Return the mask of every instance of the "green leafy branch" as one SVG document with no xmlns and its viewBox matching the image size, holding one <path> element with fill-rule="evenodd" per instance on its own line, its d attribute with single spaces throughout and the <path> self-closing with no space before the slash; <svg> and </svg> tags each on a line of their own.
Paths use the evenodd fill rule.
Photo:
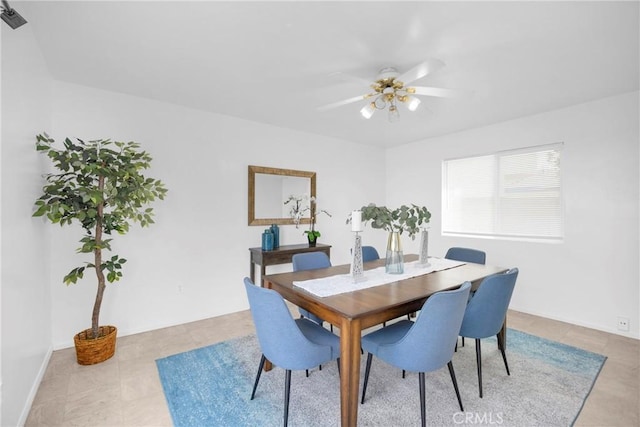
<svg viewBox="0 0 640 427">
<path fill-rule="evenodd" d="M 431 218 L 431 214 L 426 207 L 422 207 L 412 204 L 410 206 L 404 205 L 392 210 L 384 206 L 378 206 L 372 203 L 360 209 L 362 213 L 362 219 L 365 223 L 369 223 L 373 229 L 382 229 L 389 232 L 397 232 L 401 235 L 404 231 L 413 239 L 420 229 L 428 224 Z M 349 216 L 347 223 L 352 220 Z"/>
</svg>

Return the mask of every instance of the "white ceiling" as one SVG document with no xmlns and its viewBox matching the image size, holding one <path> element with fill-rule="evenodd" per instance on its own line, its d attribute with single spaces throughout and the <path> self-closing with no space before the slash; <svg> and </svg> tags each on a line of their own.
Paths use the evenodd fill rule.
<svg viewBox="0 0 640 427">
<path fill-rule="evenodd" d="M 51 74 L 59 80 L 178 104 L 287 128 L 384 147 L 388 147 L 546 111 L 639 89 L 639 2 L 269 2 L 170 2 L 164 1 L 110 2 L 21 2 L 16 0 L 9 3 L 27 19 L 42 48 Z M 366 85 L 351 81 L 345 82 L 329 75 L 338 71 L 373 80 L 381 67 L 396 66 L 401 73 L 428 58 L 438 58 L 447 66 L 414 83 L 418 85 L 472 90 L 472 96 L 454 99 L 422 98 L 427 109 L 412 113 L 402 108 L 400 122 L 389 124 L 385 114 L 378 113 L 368 121 L 358 114 L 365 101 L 320 113 L 316 107 L 368 92 Z"/>
</svg>

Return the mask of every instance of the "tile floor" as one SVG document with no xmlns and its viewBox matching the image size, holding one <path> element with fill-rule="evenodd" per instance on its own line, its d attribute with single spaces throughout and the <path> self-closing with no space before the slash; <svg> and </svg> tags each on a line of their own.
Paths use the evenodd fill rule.
<svg viewBox="0 0 640 427">
<path fill-rule="evenodd" d="M 118 338 L 116 356 L 102 364 L 88 367 L 77 365 L 73 348 L 54 352 L 27 419 L 26 426 L 168 426 L 172 424 L 156 369 L 155 359 L 254 332 L 252 320 L 248 311 L 237 313 L 135 335 Z M 522 313 L 509 311 L 508 324 L 512 328 L 609 356 L 600 375 L 576 423 L 577 426 L 640 426 L 640 341 Z"/>
</svg>

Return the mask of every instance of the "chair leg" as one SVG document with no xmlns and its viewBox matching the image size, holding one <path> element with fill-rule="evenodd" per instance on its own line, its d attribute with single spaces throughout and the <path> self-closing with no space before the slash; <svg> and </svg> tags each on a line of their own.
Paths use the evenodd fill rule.
<svg viewBox="0 0 640 427">
<path fill-rule="evenodd" d="M 479 389 L 479 397 L 481 398 L 483 397 L 482 384 L 482 379 L 481 358 L 481 348 L 480 339 L 475 339 L 477 366 L 478 375 Z"/>
<path fill-rule="evenodd" d="M 421 426 L 426 427 L 426 416 L 425 393 L 425 372 L 419 372 L 419 390 L 420 398 L 421 420 Z"/>
<path fill-rule="evenodd" d="M 465 341 L 465 337 L 462 337 L 462 347 L 464 347 Z"/>
<path fill-rule="evenodd" d="M 505 347 L 500 334 L 497 334 L 497 336 L 498 346 L 501 352 L 507 373 L 510 377 L 510 372 L 506 356 Z"/>
<path fill-rule="evenodd" d="M 339 377 L 341 376 L 340 363 L 340 359 L 338 356 L 337 361 L 337 368 L 339 376 Z"/>
<path fill-rule="evenodd" d="M 309 376 L 309 370 L 307 369 L 305 371 L 307 379 Z M 321 372 L 322 368 L 322 365 L 319 365 L 319 369 Z"/>
<path fill-rule="evenodd" d="M 406 372 L 403 368 L 402 373 L 402 377 L 404 380 Z"/>
<path fill-rule="evenodd" d="M 309 370 L 307 369 L 305 371 L 307 379 L 309 376 Z M 322 365 L 319 365 L 319 369 L 321 372 L 322 368 Z"/>
<path fill-rule="evenodd" d="M 284 405 L 284 427 L 287 427 L 288 423 L 288 416 L 289 404 L 290 392 L 291 374 L 291 370 L 286 370 L 285 378 Z"/>
<path fill-rule="evenodd" d="M 370 371 L 372 360 L 372 354 L 368 353 L 366 365 L 365 374 L 362 393 L 361 402 L 362 405 L 364 402 Z"/>
<path fill-rule="evenodd" d="M 253 400 L 254 398 L 257 387 L 261 374 L 262 370 L 263 370 L 266 359 L 266 358 L 263 354 L 259 363 L 259 366 L 256 378 L 254 384 L 250 400 Z"/>
<path fill-rule="evenodd" d="M 452 361 L 448 361 L 448 366 L 450 374 L 454 387 L 455 391 L 458 401 L 461 413 L 462 412 L 464 412 L 463 405 L 461 399 L 457 382 L 453 366 Z"/>
</svg>

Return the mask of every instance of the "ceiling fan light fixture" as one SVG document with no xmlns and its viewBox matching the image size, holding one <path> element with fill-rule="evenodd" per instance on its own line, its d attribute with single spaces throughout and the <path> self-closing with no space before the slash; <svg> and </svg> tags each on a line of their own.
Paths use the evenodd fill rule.
<svg viewBox="0 0 640 427">
<path fill-rule="evenodd" d="M 317 108 L 322 111 L 359 101 L 367 100 L 367 104 L 360 109 L 361 116 L 369 120 L 377 110 L 387 110 L 389 122 L 397 122 L 400 117 L 398 106 L 402 102 L 410 112 L 415 112 L 420 108 L 422 96 L 446 98 L 456 96 L 460 91 L 436 87 L 416 86 L 407 86 L 443 67 L 445 63 L 436 59 L 428 59 L 400 75 L 396 68 L 390 67 L 381 69 L 375 81 L 371 83 L 364 79 L 353 78 L 370 86 L 373 92 L 340 101 Z M 426 107 L 421 108 L 428 111 Z"/>
<path fill-rule="evenodd" d="M 389 122 L 396 122 L 398 121 L 400 117 L 399 112 L 396 105 L 392 103 L 389 107 L 388 114 L 388 118 Z"/>
<path fill-rule="evenodd" d="M 410 111 L 416 111 L 419 106 L 421 102 L 417 97 L 409 97 L 407 106 Z"/>
<path fill-rule="evenodd" d="M 374 103 L 370 103 L 363 107 L 360 111 L 361 115 L 366 119 L 370 119 L 374 113 L 376 108 Z"/>
<path fill-rule="evenodd" d="M 386 108 L 387 102 L 385 99 L 385 96 L 381 95 L 382 96 L 378 96 L 371 105 L 376 109 L 382 110 L 382 109 Z"/>
</svg>

